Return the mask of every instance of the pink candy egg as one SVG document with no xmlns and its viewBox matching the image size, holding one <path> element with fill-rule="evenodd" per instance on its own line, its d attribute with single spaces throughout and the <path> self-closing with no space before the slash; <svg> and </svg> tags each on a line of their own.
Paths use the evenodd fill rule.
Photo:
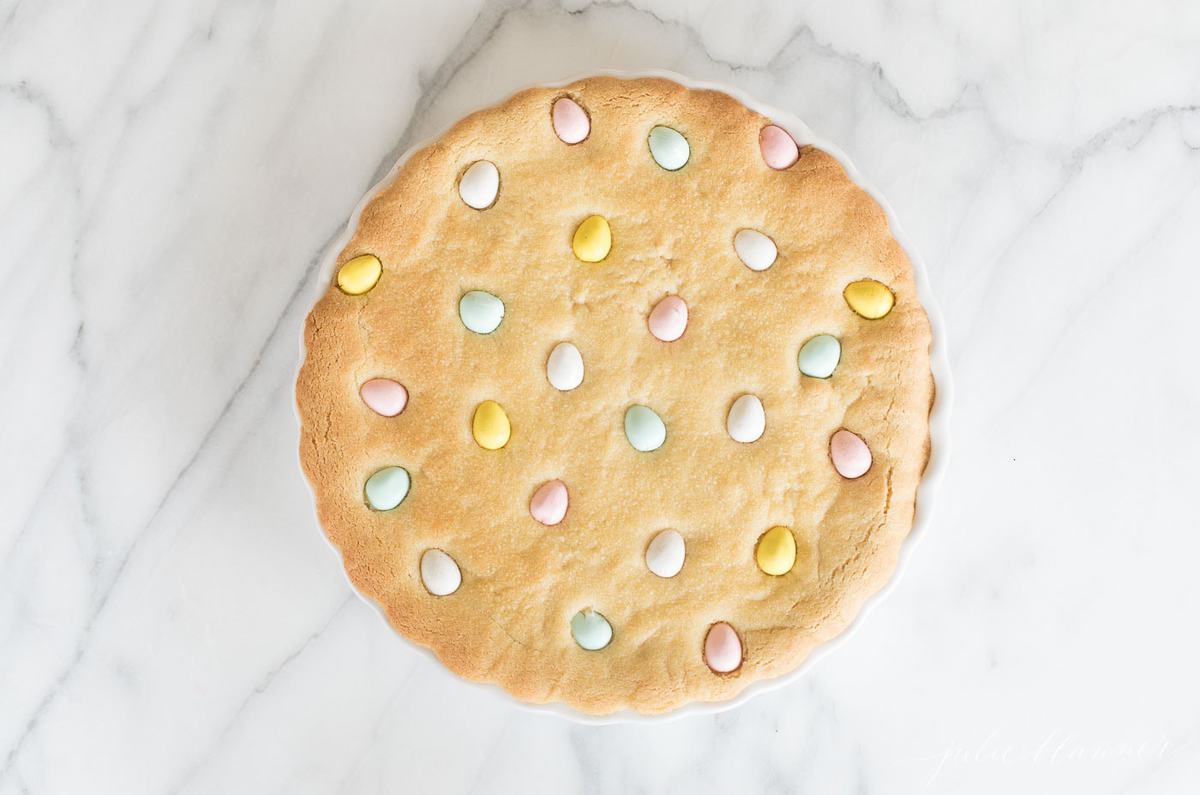
<svg viewBox="0 0 1200 795">
<path fill-rule="evenodd" d="M 363 383 L 360 389 L 360 396 L 365 405 L 376 413 L 386 417 L 392 417 L 401 413 L 406 407 L 408 396 L 406 388 L 398 382 L 383 378 L 376 378 Z"/>
<path fill-rule="evenodd" d="M 568 508 L 569 501 L 567 488 L 561 480 L 551 480 L 540 486 L 535 492 L 530 503 L 530 512 L 533 518 L 544 525 L 551 526 L 559 524 L 564 518 Z"/>
<path fill-rule="evenodd" d="M 568 97 L 561 97 L 552 104 L 552 122 L 556 135 L 564 142 L 568 144 L 576 144 L 586 139 L 590 132 L 590 120 L 587 114 L 581 106 Z"/>
<path fill-rule="evenodd" d="M 872 463 L 872 455 L 865 441 L 854 433 L 844 429 L 840 429 L 832 437 L 830 441 L 830 454 L 834 467 L 839 474 L 848 479 L 854 479 L 860 477 L 868 471 Z"/>
<path fill-rule="evenodd" d="M 729 623 L 719 622 L 710 627 L 704 642 L 704 655 L 705 661 L 709 668 L 716 673 L 729 673 L 737 670 L 742 665 L 742 645 L 737 633 Z"/>
<path fill-rule="evenodd" d="M 680 297 L 672 295 L 666 297 L 659 301 L 650 314 L 648 320 L 649 329 L 652 335 L 661 341 L 670 342 L 677 340 L 682 336 L 686 328 L 688 320 L 688 309 L 686 304 Z"/>
<path fill-rule="evenodd" d="M 797 144 L 788 132 L 775 125 L 770 125 L 762 129 L 759 142 L 763 159 L 770 168 L 778 170 L 787 169 L 797 161 L 799 153 Z"/>
</svg>

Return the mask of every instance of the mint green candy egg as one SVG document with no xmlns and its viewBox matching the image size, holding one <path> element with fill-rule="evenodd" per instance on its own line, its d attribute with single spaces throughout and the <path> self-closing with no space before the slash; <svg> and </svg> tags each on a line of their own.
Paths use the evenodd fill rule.
<svg viewBox="0 0 1200 795">
<path fill-rule="evenodd" d="M 367 504 L 376 511 L 386 511 L 394 509 L 406 498 L 410 487 L 410 480 L 409 473 L 403 468 L 396 466 L 390 466 L 379 470 L 370 476 L 365 485 L 364 491 Z"/>
<path fill-rule="evenodd" d="M 666 434 L 666 427 L 664 422 L 653 410 L 646 406 L 638 404 L 628 407 L 624 417 L 624 429 L 628 440 L 635 449 L 641 452 L 649 452 L 658 449 L 665 442 Z"/>
<path fill-rule="evenodd" d="M 832 375 L 840 361 L 841 347 L 837 338 L 828 334 L 820 334 L 810 339 L 801 347 L 798 358 L 799 370 L 805 375 L 816 378 L 828 378 Z"/>
<path fill-rule="evenodd" d="M 663 126 L 655 126 L 649 133 L 648 142 L 649 148 L 653 158 L 658 165 L 669 171 L 675 171 L 681 168 L 688 162 L 690 155 L 690 147 L 685 137 L 677 131 L 671 128 Z"/>
<path fill-rule="evenodd" d="M 589 609 L 580 611 L 573 616 L 570 622 L 570 628 L 572 636 L 578 645 L 585 650 L 593 651 L 603 649 L 611 642 L 613 635 L 613 630 L 607 619 L 601 614 Z"/>
<path fill-rule="evenodd" d="M 489 334 L 497 329 L 502 322 L 505 312 L 504 303 L 496 296 L 483 291 L 475 290 L 462 295 L 459 305 L 459 312 L 462 323 L 470 330 L 479 334 Z"/>
</svg>

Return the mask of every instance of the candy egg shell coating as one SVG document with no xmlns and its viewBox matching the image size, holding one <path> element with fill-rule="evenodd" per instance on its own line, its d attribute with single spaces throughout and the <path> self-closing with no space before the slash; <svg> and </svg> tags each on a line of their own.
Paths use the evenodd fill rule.
<svg viewBox="0 0 1200 795">
<path fill-rule="evenodd" d="M 439 549 L 427 549 L 422 555 L 420 562 L 420 572 L 423 584 L 430 593 L 435 596 L 447 596 L 457 591 L 461 584 L 462 578 L 460 569 L 451 556 Z"/>
<path fill-rule="evenodd" d="M 614 634 L 611 625 L 603 615 L 591 610 L 581 610 L 573 616 L 570 622 L 570 628 L 572 636 L 581 648 L 591 651 L 598 651 L 608 646 Z"/>
<path fill-rule="evenodd" d="M 749 268 L 754 271 L 759 272 L 769 269 L 777 259 L 778 251 L 774 241 L 766 235 L 756 230 L 750 229 L 742 229 L 735 234 L 734 241 L 734 248 L 740 260 Z"/>
<path fill-rule="evenodd" d="M 554 388 L 563 391 L 570 391 L 576 388 L 582 383 L 584 376 L 584 364 L 581 354 L 576 346 L 569 342 L 561 342 L 554 348 L 547 362 L 547 379 Z"/>
<path fill-rule="evenodd" d="M 895 297 L 888 287 L 873 279 L 863 279 L 847 285 L 843 294 L 847 303 L 854 312 L 867 319 L 873 320 L 883 318 L 893 309 Z"/>
<path fill-rule="evenodd" d="M 782 526 L 777 526 L 770 529 L 759 538 L 755 551 L 756 561 L 760 569 L 768 575 L 779 576 L 786 574 L 793 568 L 796 558 L 796 544 L 794 536 L 789 528 Z"/>
<path fill-rule="evenodd" d="M 568 491 L 564 483 L 560 480 L 551 480 L 541 485 L 533 494 L 530 504 L 530 512 L 532 517 L 541 524 L 548 526 L 553 526 L 562 522 L 568 509 L 569 501 Z"/>
<path fill-rule="evenodd" d="M 472 433 L 475 440 L 482 448 L 489 450 L 497 450 L 504 447 L 508 443 L 511 433 L 511 426 L 507 414 L 499 404 L 491 400 L 485 400 L 478 405 L 475 411 L 472 422 Z"/>
<path fill-rule="evenodd" d="M 791 135 L 781 128 L 775 125 L 769 125 L 760 132 L 759 140 L 761 153 L 764 161 L 771 168 L 777 170 L 787 169 L 797 161 L 799 153 L 798 147 Z"/>
<path fill-rule="evenodd" d="M 752 443 L 760 439 L 765 430 L 765 412 L 761 400 L 755 395 L 746 394 L 741 396 L 732 404 L 727 417 L 727 430 L 730 437 L 739 443 Z"/>
<path fill-rule="evenodd" d="M 590 132 L 590 120 L 586 112 L 580 105 L 570 98 L 565 96 L 557 99 L 552 106 L 552 125 L 557 136 L 565 143 L 571 145 L 579 143 L 586 139 Z"/>
<path fill-rule="evenodd" d="M 459 313 L 462 323 L 470 330 L 478 334 L 490 334 L 498 328 L 504 318 L 505 310 L 503 302 L 497 297 L 484 291 L 475 290 L 465 293 L 461 298 L 459 304 Z"/>
<path fill-rule="evenodd" d="M 364 254 L 352 258 L 340 267 L 337 274 L 337 284 L 340 290 L 349 295 L 359 295 L 364 294 L 374 288 L 382 275 L 382 264 L 376 256 L 369 254 Z"/>
<path fill-rule="evenodd" d="M 868 471 L 872 463 L 872 455 L 868 446 L 862 438 L 852 432 L 845 429 L 839 429 L 830 439 L 830 456 L 835 469 L 839 474 L 848 479 L 855 479 L 860 477 Z"/>
<path fill-rule="evenodd" d="M 650 452 L 659 448 L 665 442 L 666 434 L 665 422 L 649 407 L 642 405 L 633 405 L 626 410 L 624 421 L 624 428 L 628 440 L 635 449 L 641 452 Z"/>
<path fill-rule="evenodd" d="M 718 622 L 710 627 L 704 641 L 704 656 L 706 664 L 714 673 L 729 673 L 737 670 L 742 665 L 743 650 L 741 640 L 732 626 L 725 622 Z"/>
<path fill-rule="evenodd" d="M 469 206 L 477 210 L 483 210 L 491 207 L 497 199 L 499 184 L 499 172 L 495 164 L 485 160 L 480 160 L 471 164 L 462 175 L 459 182 L 459 194 L 463 201 Z"/>
<path fill-rule="evenodd" d="M 364 487 L 364 494 L 367 504 L 376 511 L 387 511 L 396 508 L 406 497 L 410 488 L 410 480 L 409 473 L 403 468 L 396 466 L 389 466 L 374 472 L 367 480 Z"/>
<path fill-rule="evenodd" d="M 799 351 L 798 360 L 798 368 L 805 375 L 816 378 L 827 378 L 831 377 L 840 361 L 841 349 L 840 342 L 830 334 L 820 334 L 806 341 Z"/>
<path fill-rule="evenodd" d="M 684 540 L 681 534 L 674 530 L 668 529 L 660 532 L 653 538 L 647 548 L 645 555 L 645 561 L 648 569 L 654 574 L 663 578 L 670 578 L 676 576 L 682 568 L 686 555 L 686 548 Z"/>
<path fill-rule="evenodd" d="M 664 169 L 670 171 L 676 171 L 682 168 L 688 161 L 690 157 L 690 146 L 684 136 L 674 129 L 663 126 L 656 126 L 651 129 L 648 138 L 648 143 L 652 156 L 656 163 Z"/>
<path fill-rule="evenodd" d="M 683 336 L 688 322 L 688 306 L 679 296 L 671 295 L 664 298 L 655 305 L 648 318 L 648 326 L 651 333 L 655 338 L 665 342 L 673 342 Z"/>
<path fill-rule="evenodd" d="M 386 417 L 394 417 L 401 413 L 407 405 L 408 396 L 405 387 L 394 380 L 382 378 L 375 378 L 364 382 L 360 388 L 360 397 L 365 405 L 377 414 Z"/>
<path fill-rule="evenodd" d="M 577 228 L 572 241 L 572 249 L 578 259 L 587 263 L 595 263 L 604 260 L 608 255 L 611 249 L 612 237 L 610 226 L 604 217 L 597 215 L 592 215 L 584 220 Z"/>
</svg>

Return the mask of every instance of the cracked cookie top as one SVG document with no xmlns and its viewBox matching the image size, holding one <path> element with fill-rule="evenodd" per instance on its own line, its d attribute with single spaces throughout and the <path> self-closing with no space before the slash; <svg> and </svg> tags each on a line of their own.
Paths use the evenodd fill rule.
<svg viewBox="0 0 1200 795">
<path fill-rule="evenodd" d="M 461 121 L 437 141 L 411 155 L 366 205 L 337 263 L 335 279 L 306 320 L 306 356 L 295 391 L 302 422 L 301 455 L 323 525 L 358 590 L 381 606 L 393 626 L 463 677 L 497 683 L 523 701 L 560 701 L 585 712 L 664 712 L 688 702 L 730 699 L 753 681 L 792 671 L 820 643 L 841 632 L 890 575 L 913 519 L 916 491 L 927 459 L 931 400 L 930 331 L 907 256 L 890 234 L 885 213 L 830 154 L 795 142 L 782 128 L 723 93 L 689 89 L 666 80 L 603 78 L 554 89 L 532 89 Z"/>
</svg>

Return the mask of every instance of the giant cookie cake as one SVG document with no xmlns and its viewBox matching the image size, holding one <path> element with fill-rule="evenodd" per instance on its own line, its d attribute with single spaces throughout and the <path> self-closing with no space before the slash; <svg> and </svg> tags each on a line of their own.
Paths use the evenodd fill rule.
<svg viewBox="0 0 1200 795">
<path fill-rule="evenodd" d="M 358 590 L 380 606 L 394 628 L 465 678 L 496 683 L 523 701 L 564 703 L 587 713 L 664 712 L 689 702 L 730 699 L 753 682 L 792 671 L 816 646 L 841 632 L 890 575 L 913 521 L 916 494 L 929 452 L 930 329 L 907 256 L 890 232 L 885 213 L 832 156 L 806 145 L 728 95 L 654 79 L 593 78 L 555 89 L 532 89 L 460 121 L 436 142 L 413 153 L 366 205 L 336 263 L 334 281 L 309 315 L 296 395 L 302 421 L 301 458 L 325 530 Z"/>
</svg>

